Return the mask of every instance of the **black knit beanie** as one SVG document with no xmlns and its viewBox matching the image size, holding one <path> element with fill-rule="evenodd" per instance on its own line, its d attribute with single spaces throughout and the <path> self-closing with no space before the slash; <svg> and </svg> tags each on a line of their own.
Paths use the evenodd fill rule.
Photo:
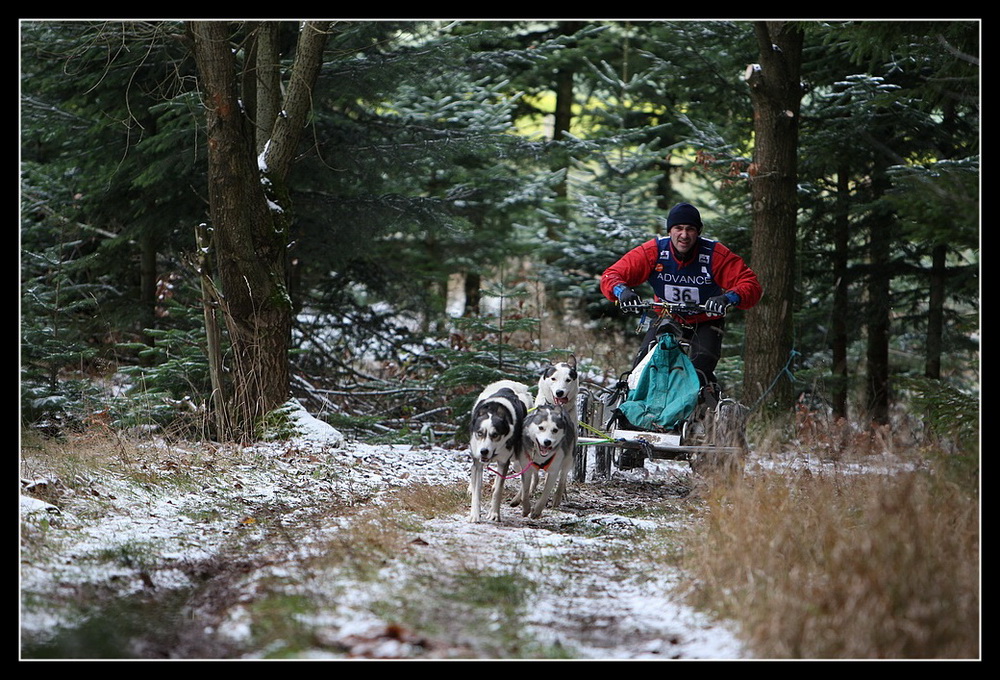
<svg viewBox="0 0 1000 680">
<path fill-rule="evenodd" d="M 693 206 L 687 203 L 679 203 L 670 210 L 667 217 L 667 230 L 678 224 L 687 224 L 697 227 L 700 232 L 703 227 L 699 211 Z"/>
</svg>

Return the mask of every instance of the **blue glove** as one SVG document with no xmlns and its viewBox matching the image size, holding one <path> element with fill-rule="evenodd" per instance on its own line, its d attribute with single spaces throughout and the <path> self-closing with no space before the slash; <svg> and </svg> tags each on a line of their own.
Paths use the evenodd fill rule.
<svg viewBox="0 0 1000 680">
<path fill-rule="evenodd" d="M 625 305 L 641 302 L 640 297 L 630 288 L 623 285 L 619 285 L 613 290 L 620 304 Z"/>
<path fill-rule="evenodd" d="M 707 313 L 721 316 L 725 315 L 729 307 L 735 304 L 730 294 L 724 294 L 707 299 L 704 305 Z"/>
</svg>

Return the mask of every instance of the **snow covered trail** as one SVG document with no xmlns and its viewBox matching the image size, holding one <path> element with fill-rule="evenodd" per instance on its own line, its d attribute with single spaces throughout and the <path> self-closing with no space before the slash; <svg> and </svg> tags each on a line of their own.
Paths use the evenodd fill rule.
<svg viewBox="0 0 1000 680">
<path fill-rule="evenodd" d="M 220 640 L 220 649 L 240 649 L 242 658 L 266 658 L 271 650 L 247 650 L 252 643 L 254 603 L 264 588 L 283 589 L 318 603 L 299 623 L 310 627 L 317 645 L 303 655 L 312 658 L 510 658 L 499 636 L 496 643 L 464 638 L 462 604 L 455 605 L 454 630 L 439 630 L 432 643 L 414 644 L 382 610 L 389 601 L 406 608 L 443 607 L 464 574 L 494 574 L 524 588 L 528 601 L 509 612 L 519 627 L 515 641 L 531 645 L 532 654 L 591 659 L 743 659 L 745 652 L 733 633 L 680 603 L 674 591 L 678 575 L 645 568 L 635 561 L 635 544 L 656 528 L 652 520 L 623 516 L 603 507 L 601 495 L 568 501 L 561 510 L 546 512 L 540 520 L 528 520 L 506 507 L 501 523 L 469 523 L 461 513 L 421 521 L 407 555 L 382 565 L 377 577 L 352 585 L 341 571 L 316 571 L 315 556 L 324 549 L 324 539 L 341 530 L 334 521 L 287 550 L 278 546 L 255 519 L 280 506 L 284 525 L 314 522 L 318 507 L 378 504 L 386 491 L 410 484 L 451 485 L 467 483 L 468 465 L 464 450 L 353 443 L 293 403 L 291 413 L 300 435 L 289 441 L 255 445 L 239 451 L 240 464 L 223 469 L 205 462 L 206 453 L 173 448 L 157 453 L 164 468 L 184 467 L 177 461 L 195 461 L 198 487 L 137 484 L 120 476 L 91 470 L 87 493 L 64 499 L 59 508 L 22 495 L 21 625 L 22 649 L 35 649 L 84 624 L 94 614 L 90 600 L 99 592 L 105 601 L 199 588 L 195 565 L 227 560 L 250 544 L 270 551 L 237 577 L 229 577 L 225 609 L 216 606 L 196 636 Z M 58 480 L 33 479 L 21 483 L 58 485 Z M 499 628 L 513 623 L 505 619 L 493 622 Z M 419 593 L 427 594 L 428 602 L 418 603 Z"/>
</svg>

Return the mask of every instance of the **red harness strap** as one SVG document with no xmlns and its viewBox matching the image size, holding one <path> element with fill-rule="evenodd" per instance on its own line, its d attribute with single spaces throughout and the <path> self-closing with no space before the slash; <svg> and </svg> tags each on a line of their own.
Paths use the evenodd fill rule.
<svg viewBox="0 0 1000 680">
<path fill-rule="evenodd" d="M 554 454 L 548 458 L 548 460 L 543 463 L 538 463 L 533 460 L 531 461 L 530 465 L 544 471 L 547 471 L 554 459 Z"/>
</svg>

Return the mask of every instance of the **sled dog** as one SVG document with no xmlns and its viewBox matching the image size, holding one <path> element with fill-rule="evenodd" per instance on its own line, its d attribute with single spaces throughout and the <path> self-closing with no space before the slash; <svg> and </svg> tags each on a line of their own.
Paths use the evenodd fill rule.
<svg viewBox="0 0 1000 680">
<path fill-rule="evenodd" d="M 534 403 L 535 407 L 547 404 L 552 404 L 564 406 L 575 427 L 578 423 L 578 405 L 579 381 L 575 355 L 570 355 L 566 361 L 553 363 L 544 370 L 539 378 L 537 394 Z"/>
<path fill-rule="evenodd" d="M 532 405 L 531 395 L 527 386 L 513 381 L 503 380 L 491 384 L 482 391 L 474 404 L 470 426 L 470 455 L 473 462 L 469 489 L 472 499 L 469 521 L 480 522 L 483 477 L 484 467 L 493 464 L 498 468 L 488 520 L 499 521 L 504 482 L 512 460 L 520 465 L 519 470 L 527 467 L 528 462 L 523 452 L 523 425 L 528 411 Z"/>
<path fill-rule="evenodd" d="M 554 508 L 560 504 L 565 494 L 568 475 L 573 468 L 577 433 L 567 408 L 559 405 L 543 404 L 533 409 L 528 415 L 523 426 L 523 449 L 529 463 L 523 477 L 519 498 L 523 515 L 538 519 L 551 496 Z M 531 498 L 538 487 L 538 477 L 541 470 L 546 473 L 545 482 L 540 496 L 531 505 Z"/>
</svg>

